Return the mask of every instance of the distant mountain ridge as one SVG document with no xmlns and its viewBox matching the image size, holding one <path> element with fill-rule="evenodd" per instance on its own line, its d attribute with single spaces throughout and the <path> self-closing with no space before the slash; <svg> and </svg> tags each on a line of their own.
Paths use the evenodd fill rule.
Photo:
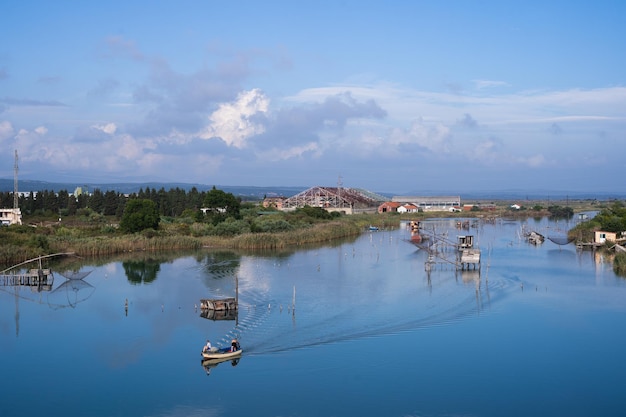
<svg viewBox="0 0 626 417">
<path fill-rule="evenodd" d="M 389 197 L 402 195 L 411 196 L 427 196 L 460 195 L 463 201 L 480 200 L 517 200 L 522 202 L 526 200 L 543 200 L 564 201 L 568 199 L 596 199 L 601 200 L 626 199 L 626 191 L 618 192 L 595 192 L 540 190 L 525 190 L 519 189 L 486 191 L 474 190 L 464 190 L 461 194 L 457 191 L 430 189 L 432 190 L 409 191 L 405 193 L 392 193 L 383 191 L 369 190 L 381 195 Z M 132 183 L 57 183 L 35 180 L 18 180 L 18 188 L 20 192 L 40 191 L 47 190 L 57 192 L 63 190 L 73 192 L 78 186 L 90 192 L 96 189 L 106 192 L 110 190 L 126 194 L 134 193 L 147 188 L 159 190 L 163 188 L 167 191 L 178 188 L 188 191 L 194 187 L 199 191 L 208 191 L 214 187 L 212 185 L 193 183 L 172 183 L 154 182 Z M 325 186 L 321 184 L 314 184 L 307 186 L 235 186 L 215 185 L 216 188 L 232 194 L 245 200 L 259 200 L 267 196 L 280 196 L 291 197 L 315 185 Z M 0 192 L 12 192 L 15 182 L 11 179 L 0 179 Z"/>
</svg>

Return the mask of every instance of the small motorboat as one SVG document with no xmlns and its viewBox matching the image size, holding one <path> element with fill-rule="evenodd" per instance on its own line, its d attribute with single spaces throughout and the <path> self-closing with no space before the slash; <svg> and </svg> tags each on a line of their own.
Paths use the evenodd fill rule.
<svg viewBox="0 0 626 417">
<path fill-rule="evenodd" d="M 209 351 L 204 351 L 201 353 L 204 359 L 217 359 L 226 360 L 239 357 L 242 355 L 243 350 L 240 348 L 237 350 L 231 351 L 231 347 L 227 347 L 223 348 L 219 348 Z"/>
</svg>

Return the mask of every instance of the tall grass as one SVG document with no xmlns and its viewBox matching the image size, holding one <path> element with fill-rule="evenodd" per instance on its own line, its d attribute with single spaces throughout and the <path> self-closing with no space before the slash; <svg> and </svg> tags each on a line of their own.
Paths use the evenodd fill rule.
<svg viewBox="0 0 626 417">
<path fill-rule="evenodd" d="M 319 224 L 308 227 L 304 227 L 294 230 L 278 233 L 248 233 L 236 236 L 232 240 L 232 247 L 236 249 L 283 249 L 288 247 L 297 246 L 313 243 L 325 242 L 344 237 L 359 234 L 363 229 L 354 222 L 336 221 Z"/>
<path fill-rule="evenodd" d="M 369 224 L 383 227 L 398 226 L 398 216 L 389 217 L 372 214 L 358 214 L 350 216 L 343 216 L 335 220 L 310 223 L 302 222 L 289 231 L 253 233 L 249 231 L 232 236 L 216 235 L 214 226 L 198 223 L 190 224 L 174 224 L 164 225 L 158 230 L 149 229 L 137 234 L 121 234 L 113 228 L 91 227 L 86 228 L 56 225 L 51 227 L 23 227 L 1 230 L 3 243 L 0 247 L 0 263 L 9 266 L 44 254 L 72 252 L 81 257 L 95 258 L 126 253 L 147 252 L 165 252 L 175 250 L 195 250 L 205 247 L 260 250 L 287 249 L 313 243 L 328 242 L 345 237 L 359 235 Z"/>
<path fill-rule="evenodd" d="M 50 247 L 53 252 L 74 252 L 76 255 L 86 257 L 96 257 L 130 252 L 153 251 L 165 251 L 185 249 L 198 249 L 202 247 L 202 242 L 197 238 L 186 236 L 170 236 L 148 237 L 138 234 L 134 235 L 126 235 L 111 237 L 99 237 L 57 240 L 52 238 L 50 241 Z"/>
<path fill-rule="evenodd" d="M 615 255 L 613 263 L 613 268 L 615 273 L 620 276 L 625 277 L 626 277 L 626 253 L 619 253 Z"/>
</svg>

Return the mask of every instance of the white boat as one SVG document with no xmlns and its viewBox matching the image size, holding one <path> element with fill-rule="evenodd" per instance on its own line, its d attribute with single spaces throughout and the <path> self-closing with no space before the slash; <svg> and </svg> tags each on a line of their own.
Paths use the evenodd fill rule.
<svg viewBox="0 0 626 417">
<path fill-rule="evenodd" d="M 203 359 L 220 359 L 225 360 L 233 358 L 241 357 L 243 351 L 241 348 L 232 352 L 230 346 L 225 348 L 219 348 L 216 350 L 210 351 L 206 351 L 202 352 Z"/>
</svg>

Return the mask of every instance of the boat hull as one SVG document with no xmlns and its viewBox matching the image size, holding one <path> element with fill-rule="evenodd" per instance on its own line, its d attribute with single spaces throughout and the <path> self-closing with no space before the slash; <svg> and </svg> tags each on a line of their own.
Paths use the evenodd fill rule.
<svg viewBox="0 0 626 417">
<path fill-rule="evenodd" d="M 229 348 L 224 348 L 226 349 L 221 349 L 215 352 L 202 352 L 203 359 L 220 359 L 225 360 L 233 358 L 241 357 L 243 351 L 242 349 L 236 350 L 238 351 L 231 352 Z"/>
</svg>

